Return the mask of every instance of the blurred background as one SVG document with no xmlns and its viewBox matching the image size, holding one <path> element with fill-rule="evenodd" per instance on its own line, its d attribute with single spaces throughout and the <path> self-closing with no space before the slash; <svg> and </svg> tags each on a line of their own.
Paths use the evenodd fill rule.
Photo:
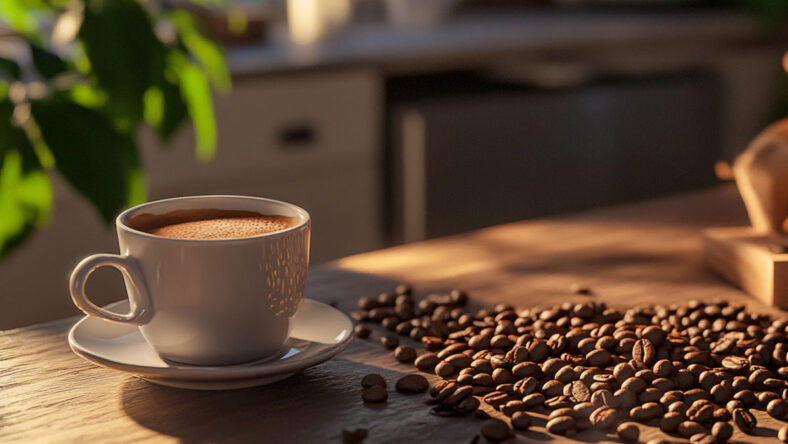
<svg viewBox="0 0 788 444">
<path fill-rule="evenodd" d="M 788 2 L 775 0 L 274 0 L 215 2 L 110 0 L 46 1 L 3 0 L 0 14 L 0 220 L 0 330 L 75 314 L 66 287 L 71 268 L 83 257 L 94 252 L 118 252 L 112 216 L 132 203 L 175 196 L 205 194 L 246 194 L 286 200 L 306 208 L 313 217 L 312 264 L 383 247 L 462 232 L 496 224 L 648 198 L 713 185 L 715 161 L 731 161 L 766 124 L 786 115 L 787 83 L 781 60 L 788 46 Z M 103 269 L 90 281 L 88 293 L 101 304 L 125 297 L 118 272 Z"/>
</svg>

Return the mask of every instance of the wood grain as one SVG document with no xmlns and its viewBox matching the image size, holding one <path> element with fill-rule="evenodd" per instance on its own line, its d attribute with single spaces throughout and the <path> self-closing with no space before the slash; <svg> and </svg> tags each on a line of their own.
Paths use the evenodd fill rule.
<svg viewBox="0 0 788 444">
<path fill-rule="evenodd" d="M 788 254 L 772 252 L 773 246 L 781 247 L 784 241 L 776 236 L 758 234 L 751 226 L 742 227 L 710 228 L 702 232 L 704 247 L 704 261 L 708 267 L 750 295 L 769 305 L 784 309 L 788 308 Z"/>
<path fill-rule="evenodd" d="M 472 418 L 444 418 L 428 415 L 424 395 L 406 396 L 391 392 L 388 402 L 380 407 L 365 407 L 360 400 L 360 378 L 371 371 L 383 373 L 392 388 L 397 377 L 413 371 L 411 366 L 395 363 L 391 353 L 378 346 L 379 330 L 368 340 L 357 340 L 338 357 L 277 384 L 252 389 L 214 392 L 189 391 L 156 386 L 119 372 L 99 368 L 78 358 L 69 350 L 65 337 L 76 317 L 0 333 L 0 442 L 339 442 L 342 428 L 366 427 L 371 431 L 367 443 L 409 442 L 468 442 L 479 431 L 480 421 Z M 746 302 L 753 311 L 783 314 L 749 297 L 703 270 L 699 230 L 705 226 L 740 225 L 747 221 L 734 187 L 726 186 L 676 197 L 563 217 L 505 225 L 467 234 L 358 255 L 311 271 L 306 295 L 352 311 L 356 298 L 389 289 L 398 281 L 409 281 L 424 291 L 457 287 L 470 289 L 475 306 L 505 302 L 522 307 L 596 298 L 621 307 L 643 303 L 665 303 L 724 298 Z M 550 440 L 541 418 L 532 431 L 517 434 L 519 442 Z M 779 422 L 759 413 L 758 436 L 774 438 Z M 596 431 L 586 431 L 568 439 L 587 442 L 617 440 Z M 571 295 L 567 289 L 575 281 L 592 286 L 595 296 Z M 641 440 L 665 435 L 653 427 L 641 427 Z M 737 431 L 736 440 L 756 440 Z"/>
</svg>

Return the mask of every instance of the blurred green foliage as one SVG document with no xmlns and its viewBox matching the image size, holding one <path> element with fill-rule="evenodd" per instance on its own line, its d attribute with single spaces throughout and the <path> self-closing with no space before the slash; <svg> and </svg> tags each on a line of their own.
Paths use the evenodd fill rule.
<svg viewBox="0 0 788 444">
<path fill-rule="evenodd" d="M 2 38 L 23 43 L 29 52 L 28 63 L 0 56 L 0 259 L 51 217 L 53 194 L 49 173 L 54 170 L 93 205 L 107 224 L 124 208 L 145 201 L 146 181 L 135 139 L 141 125 L 151 125 L 162 142 L 167 142 L 186 121 L 192 121 L 196 139 L 196 157 L 205 162 L 215 155 L 217 137 L 211 91 L 228 92 L 232 84 L 222 49 L 202 33 L 196 20 L 186 11 L 159 8 L 154 2 L 139 0 L 0 0 L 0 19 L 15 35 Z"/>
</svg>

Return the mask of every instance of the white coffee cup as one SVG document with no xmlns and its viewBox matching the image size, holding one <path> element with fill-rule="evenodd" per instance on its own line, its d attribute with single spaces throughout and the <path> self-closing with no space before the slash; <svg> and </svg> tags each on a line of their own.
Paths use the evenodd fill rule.
<svg viewBox="0 0 788 444">
<path fill-rule="evenodd" d="M 308 267 L 311 221 L 308 212 L 292 204 L 264 198 L 218 195 L 175 198 L 146 203 L 123 212 L 115 219 L 121 255 L 99 254 L 85 258 L 73 270 L 70 281 L 71 296 L 76 306 L 89 315 L 116 322 L 138 325 L 144 338 L 164 359 L 192 365 L 227 365 L 252 361 L 278 352 L 289 338 L 290 319 L 296 312 L 302 299 Z M 237 210 L 295 218 L 295 225 L 283 230 L 251 237 L 232 239 L 177 239 L 158 236 L 132 228 L 127 222 L 139 214 L 162 215 L 173 211 L 200 209 Z M 97 306 L 85 296 L 86 281 L 94 270 L 103 266 L 115 267 L 123 274 L 130 303 L 130 313 L 118 314 Z"/>
</svg>

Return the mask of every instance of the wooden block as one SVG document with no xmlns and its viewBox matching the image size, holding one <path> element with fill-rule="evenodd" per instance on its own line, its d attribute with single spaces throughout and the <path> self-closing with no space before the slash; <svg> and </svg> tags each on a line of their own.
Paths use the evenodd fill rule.
<svg viewBox="0 0 788 444">
<path fill-rule="evenodd" d="M 724 228 L 711 228 L 703 231 L 704 259 L 706 266 L 734 284 L 750 295 L 770 305 L 785 309 L 788 308 L 788 254 L 772 250 L 781 245 L 788 245 L 785 238 L 756 234 L 751 227 L 726 227 Z"/>
</svg>

